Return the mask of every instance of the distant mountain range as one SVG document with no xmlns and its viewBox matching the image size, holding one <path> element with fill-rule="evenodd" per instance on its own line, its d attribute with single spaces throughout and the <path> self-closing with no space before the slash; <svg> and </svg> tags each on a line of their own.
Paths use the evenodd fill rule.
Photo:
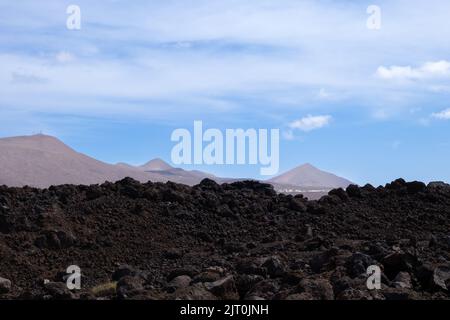
<svg viewBox="0 0 450 320">
<path fill-rule="evenodd" d="M 189 171 L 173 167 L 161 159 L 154 159 L 141 166 L 133 166 L 125 163 L 111 164 L 100 161 L 78 152 L 69 147 L 55 137 L 40 134 L 38 135 L 4 138 L 0 139 L 0 185 L 4 185 L 20 187 L 25 185 L 44 188 L 54 185 L 67 184 L 96 184 L 108 181 L 115 181 L 128 177 L 144 182 L 148 181 L 161 182 L 171 181 L 191 185 L 198 184 L 202 179 L 209 178 L 215 180 L 219 183 L 236 181 L 241 179 L 232 179 L 222 178 L 200 171 Z M 333 188 L 348 186 L 352 182 L 333 174 L 322 171 L 309 164 L 305 164 L 264 182 L 273 184 L 276 189 L 281 192 L 298 193 L 306 193 L 311 197 L 311 193 L 324 193 Z"/>
</svg>

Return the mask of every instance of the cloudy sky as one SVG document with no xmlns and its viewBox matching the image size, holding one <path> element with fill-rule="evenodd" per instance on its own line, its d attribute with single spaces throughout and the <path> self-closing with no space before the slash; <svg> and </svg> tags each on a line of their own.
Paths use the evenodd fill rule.
<svg viewBox="0 0 450 320">
<path fill-rule="evenodd" d="M 88 1 L 75 0 L 9 1 L 0 0 L 0 137 L 44 132 L 56 136 L 78 150 L 110 163 L 123 162 L 139 164 L 158 156 L 170 162 L 171 132 L 178 127 L 192 130 L 193 120 L 202 120 L 206 128 L 279 128 L 281 133 L 280 158 L 281 172 L 306 162 L 361 183 L 383 184 L 395 178 L 450 181 L 450 41 L 450 2 L 445 0 L 371 1 L 230 0 Z M 225 176 L 258 177 L 259 166 L 202 166 L 194 168 Z M 68 5 L 77 4 L 81 10 L 81 30 L 69 30 L 66 26 Z M 368 6 L 375 4 L 381 9 L 381 30 L 367 28 Z"/>
</svg>

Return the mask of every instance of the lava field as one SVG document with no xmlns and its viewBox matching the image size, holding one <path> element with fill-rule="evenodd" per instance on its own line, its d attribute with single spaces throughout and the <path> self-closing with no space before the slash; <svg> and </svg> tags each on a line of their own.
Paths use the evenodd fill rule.
<svg viewBox="0 0 450 320">
<path fill-rule="evenodd" d="M 0 299 L 96 299 L 171 300 L 175 299 L 202 300 L 335 300 L 450 299 L 450 186 L 443 183 L 406 182 L 400 179 L 381 187 L 351 185 L 345 190 L 337 188 L 317 201 L 310 201 L 300 195 L 277 194 L 270 185 L 249 181 L 220 185 L 208 179 L 193 187 L 172 183 L 141 183 L 128 178 L 118 182 L 87 186 L 62 185 L 45 189 L 0 187 Z M 65 284 L 68 278 L 66 270 L 71 264 L 81 268 L 81 289 L 70 291 Z M 382 270 L 380 290 L 367 289 L 367 267 L 378 265 Z"/>
</svg>

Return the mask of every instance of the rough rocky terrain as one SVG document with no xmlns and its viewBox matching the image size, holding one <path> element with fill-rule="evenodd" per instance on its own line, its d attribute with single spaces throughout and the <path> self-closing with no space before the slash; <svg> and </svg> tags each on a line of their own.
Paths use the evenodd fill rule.
<svg viewBox="0 0 450 320">
<path fill-rule="evenodd" d="M 418 182 L 407 183 L 400 179 L 380 188 L 351 186 L 346 189 L 335 189 L 318 201 L 309 201 L 301 196 L 277 194 L 270 185 L 248 181 L 219 185 L 209 179 L 194 187 L 168 183 L 140 183 L 128 178 L 116 183 L 88 186 L 63 185 L 46 189 L 0 187 L 0 299 L 330 299 L 450 299 L 450 186 L 441 183 L 425 184 Z M 77 264 L 82 270 L 82 290 L 69 291 L 66 286 L 66 267 Z M 369 265 L 379 265 L 383 272 L 381 290 L 368 291 L 366 270 Z"/>
</svg>

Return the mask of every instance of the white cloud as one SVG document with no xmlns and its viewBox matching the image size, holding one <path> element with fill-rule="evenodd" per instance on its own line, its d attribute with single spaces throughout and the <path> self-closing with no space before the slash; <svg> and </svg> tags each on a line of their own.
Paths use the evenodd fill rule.
<svg viewBox="0 0 450 320">
<path fill-rule="evenodd" d="M 439 61 L 433 62 L 427 62 L 418 68 L 414 68 L 410 66 L 393 66 L 389 67 L 381 66 L 377 68 L 376 75 L 378 78 L 390 80 L 392 79 L 405 80 L 415 80 L 420 79 L 441 77 L 446 76 L 450 76 L 450 62 L 443 60 Z"/>
<path fill-rule="evenodd" d="M 373 33 L 365 27 L 366 9 L 358 5 L 342 6 L 320 1 L 281 0 L 277 1 L 198 0 L 194 3 L 178 0 L 164 2 L 137 0 L 133 6 L 123 11 L 123 1 L 111 1 L 106 5 L 86 0 L 77 2 L 89 16 L 89 32 L 63 32 L 65 6 L 55 1 L 47 1 L 43 4 L 31 1 L 15 2 L 1 7 L 0 14 L 0 64 L 4 72 L 0 74 L 0 92 L 3 104 L 38 109 L 60 110 L 62 105 L 81 113 L 81 105 L 86 105 L 82 113 L 104 112 L 103 104 L 113 103 L 124 113 L 130 113 L 124 102 L 140 102 L 150 115 L 155 114 L 156 104 L 172 119 L 177 108 L 164 108 L 168 101 L 188 112 L 199 109 L 198 101 L 232 99 L 242 101 L 254 98 L 260 107 L 279 116 L 282 110 L 345 99 L 356 99 L 345 107 L 382 105 L 390 97 L 404 97 L 405 103 L 417 100 L 417 96 L 393 90 L 389 84 L 370 77 L 375 69 L 389 61 L 415 61 L 414 46 L 420 41 L 422 49 L 421 54 L 432 57 L 438 52 L 448 52 L 449 43 L 441 40 L 450 37 L 450 31 L 447 12 L 450 8 L 449 0 L 438 0 L 440 5 L 432 6 L 417 0 L 411 5 L 395 2 L 384 5 L 394 19 L 384 22 L 382 32 Z M 447 61 L 424 64 L 421 68 L 401 67 L 396 72 L 411 77 L 417 77 L 417 69 L 426 74 L 437 75 L 447 73 Z M 215 105 L 203 102 L 200 109 L 216 111 Z M 247 112 L 248 104 L 238 102 L 236 108 Z M 420 16 L 422 24 L 410 20 L 409 16 Z M 389 67 L 380 71 L 388 76 L 393 72 Z M 447 84 L 431 83 L 437 88 Z M 396 100 L 394 108 L 401 108 Z"/>
<path fill-rule="evenodd" d="M 450 120 L 450 108 L 449 108 L 437 113 L 433 113 L 431 116 L 436 119 L 443 120 Z"/>
<path fill-rule="evenodd" d="M 325 115 L 315 116 L 309 115 L 305 117 L 295 121 L 289 124 L 290 129 L 298 129 L 302 131 L 308 132 L 314 130 L 319 129 L 326 126 L 331 122 L 332 118 L 330 115 Z"/>
</svg>

